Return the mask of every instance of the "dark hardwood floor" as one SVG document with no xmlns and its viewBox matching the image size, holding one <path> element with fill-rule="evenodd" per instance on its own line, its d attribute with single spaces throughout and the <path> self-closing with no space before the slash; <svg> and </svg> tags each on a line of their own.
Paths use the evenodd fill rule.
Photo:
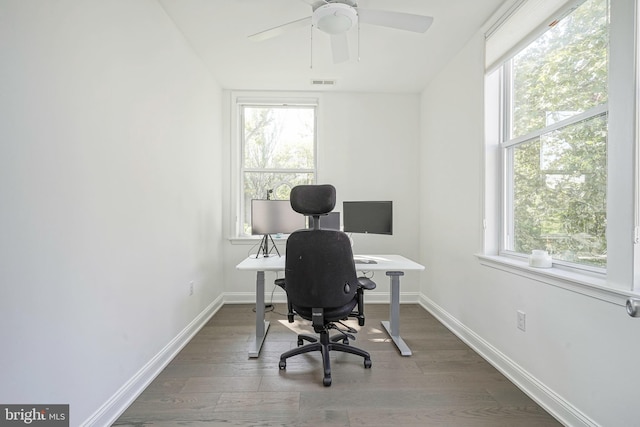
<svg viewBox="0 0 640 427">
<path fill-rule="evenodd" d="M 255 315 L 250 305 L 225 305 L 113 425 L 122 426 L 332 426 L 404 427 L 409 426 L 495 427 L 560 426 L 558 422 L 443 326 L 419 305 L 401 305 L 401 334 L 413 352 L 412 357 L 402 357 L 379 323 L 389 318 L 388 305 L 367 304 L 366 309 L 367 321 L 352 344 L 371 352 L 372 369 L 364 369 L 362 357 L 341 353 L 332 354 L 332 385 L 324 388 L 320 354 L 316 352 L 290 358 L 284 371 L 278 369 L 279 354 L 296 346 L 296 332 L 301 331 L 312 332 L 309 322 L 298 320 L 292 324 L 287 323 L 285 304 L 276 304 L 274 310 L 265 316 L 272 323 L 259 358 L 248 359 L 249 338 L 255 327 Z M 356 320 L 349 320 L 348 325 L 358 328 Z"/>
</svg>

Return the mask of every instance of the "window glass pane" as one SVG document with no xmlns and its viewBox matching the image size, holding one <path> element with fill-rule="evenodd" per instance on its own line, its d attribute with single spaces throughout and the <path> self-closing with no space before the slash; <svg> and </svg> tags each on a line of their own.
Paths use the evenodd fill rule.
<svg viewBox="0 0 640 427">
<path fill-rule="evenodd" d="M 242 154 L 241 191 L 240 210 L 241 214 L 240 235 L 250 235 L 251 211 L 250 213 L 251 199 L 261 199 L 288 200 L 291 188 L 300 184 L 313 184 L 315 180 L 315 152 L 316 136 L 315 121 L 316 107 L 309 105 L 262 105 L 242 106 L 242 125 L 241 130 Z"/>
<path fill-rule="evenodd" d="M 517 55 L 512 62 L 512 87 L 511 138 L 522 136 L 607 102 L 608 36 L 608 0 L 587 0 L 584 4 L 559 22 Z"/>
<path fill-rule="evenodd" d="M 250 208 L 252 199 L 266 199 L 269 191 L 274 190 L 269 194 L 271 199 L 276 200 L 288 200 L 292 188 L 297 185 L 314 184 L 314 173 L 299 173 L 271 172 L 267 173 L 249 172 L 244 172 L 244 215 L 242 229 L 245 234 L 251 234 L 251 215 Z"/>
<path fill-rule="evenodd" d="M 244 130 L 243 158 L 245 169 L 314 169 L 315 109 L 311 107 L 289 107 L 259 106 L 257 107 L 244 107 Z"/>
<path fill-rule="evenodd" d="M 607 177 L 606 145 L 607 125 L 606 114 L 546 134 L 512 148 L 513 159 L 514 225 L 513 251 L 530 254 L 533 249 L 546 249 L 556 259 L 602 267 L 606 267 L 606 193 Z"/>
</svg>

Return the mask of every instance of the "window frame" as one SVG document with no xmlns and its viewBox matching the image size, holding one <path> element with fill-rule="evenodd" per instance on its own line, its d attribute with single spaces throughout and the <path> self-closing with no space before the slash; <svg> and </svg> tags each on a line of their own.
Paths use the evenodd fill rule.
<svg viewBox="0 0 640 427">
<path fill-rule="evenodd" d="M 569 265 L 555 260 L 552 269 L 538 269 L 528 266 L 526 255 L 505 251 L 507 209 L 505 196 L 507 163 L 506 151 L 500 144 L 507 129 L 502 109 L 508 100 L 500 84 L 504 71 L 499 67 L 487 67 L 485 77 L 485 100 L 484 203 L 484 227 L 483 252 L 477 255 L 481 264 L 527 277 L 543 283 L 564 288 L 596 298 L 624 306 L 626 297 L 640 294 L 640 231 L 640 179 L 638 169 L 640 162 L 640 150 L 638 146 L 638 108 L 640 97 L 637 90 L 639 77 L 638 70 L 638 31 L 635 24 L 638 20 L 637 0 L 610 0 L 611 14 L 610 36 L 608 118 L 609 126 L 607 150 L 608 163 L 607 206 L 607 232 L 608 262 L 606 271 L 596 268 L 574 268 L 575 264 Z M 484 30 L 495 29 L 490 27 L 491 23 L 505 20 L 504 16 L 496 16 Z M 533 38 L 529 35 L 520 42 L 528 42 Z M 566 122 L 558 125 L 566 126 Z"/>
<path fill-rule="evenodd" d="M 232 159 L 231 166 L 231 203 L 232 207 L 231 217 L 230 238 L 231 242 L 254 241 L 263 237 L 243 233 L 243 221 L 245 210 L 251 208 L 244 205 L 244 175 L 246 171 L 257 172 L 266 172 L 313 173 L 313 183 L 317 182 L 318 168 L 318 135 L 319 99 L 317 95 L 302 93 L 257 93 L 233 92 L 231 96 L 231 155 Z M 314 109 L 313 169 L 245 168 L 244 161 L 244 151 L 243 130 L 244 120 L 243 109 L 247 107 L 267 107 L 270 106 L 288 108 L 293 108 L 297 106 Z"/>
<path fill-rule="evenodd" d="M 540 32 L 536 38 L 528 38 L 526 44 L 517 44 L 520 49 L 512 49 L 513 55 L 500 64 L 500 86 L 502 107 L 500 111 L 502 123 L 500 139 L 500 145 L 504 161 L 504 170 L 502 195 L 505 215 L 501 226 L 500 255 L 524 258 L 529 255 L 513 250 L 515 222 L 514 213 L 514 154 L 515 148 L 531 142 L 553 132 L 608 114 L 608 102 L 594 106 L 585 111 L 554 123 L 538 128 L 527 133 L 513 137 L 511 133 L 513 122 L 513 98 L 514 94 L 513 67 L 513 60 L 523 49 L 527 49 L 530 43 L 543 36 L 544 32 Z M 602 274 L 606 273 L 606 268 L 560 260 L 554 258 L 553 262 L 559 266 L 579 271 L 583 270 Z M 584 3 L 573 5 L 567 12 L 561 11 L 562 18 L 568 17 Z"/>
</svg>

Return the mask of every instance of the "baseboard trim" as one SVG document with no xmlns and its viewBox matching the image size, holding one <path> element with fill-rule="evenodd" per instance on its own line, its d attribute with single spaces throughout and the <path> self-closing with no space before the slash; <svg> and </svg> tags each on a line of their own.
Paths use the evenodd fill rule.
<svg viewBox="0 0 640 427">
<path fill-rule="evenodd" d="M 145 389 L 162 371 L 178 353 L 198 332 L 223 305 L 223 296 L 221 295 L 208 306 L 188 325 L 157 354 L 147 363 L 130 379 L 105 403 L 91 416 L 81 424 L 82 427 L 111 426 L 118 418 Z"/>
<path fill-rule="evenodd" d="M 512 382 L 565 426 L 571 426 L 598 427 L 598 424 L 576 408 L 532 375 L 455 318 L 442 308 L 423 294 L 420 294 L 419 304 L 434 316 L 446 327 L 503 374 Z"/>
</svg>

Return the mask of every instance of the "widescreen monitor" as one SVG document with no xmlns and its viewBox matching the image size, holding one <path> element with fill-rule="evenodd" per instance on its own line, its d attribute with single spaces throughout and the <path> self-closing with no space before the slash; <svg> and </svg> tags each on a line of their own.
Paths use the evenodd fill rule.
<svg viewBox="0 0 640 427">
<path fill-rule="evenodd" d="M 300 229 L 306 228 L 306 220 L 305 216 L 294 211 L 291 207 L 289 200 L 271 200 L 253 199 L 251 202 L 251 226 L 253 235 L 282 234 L 289 234 Z"/>
<path fill-rule="evenodd" d="M 393 231 L 393 210 L 392 201 L 345 201 L 343 204 L 343 232 L 359 233 L 380 234 L 391 235 Z"/>
</svg>

